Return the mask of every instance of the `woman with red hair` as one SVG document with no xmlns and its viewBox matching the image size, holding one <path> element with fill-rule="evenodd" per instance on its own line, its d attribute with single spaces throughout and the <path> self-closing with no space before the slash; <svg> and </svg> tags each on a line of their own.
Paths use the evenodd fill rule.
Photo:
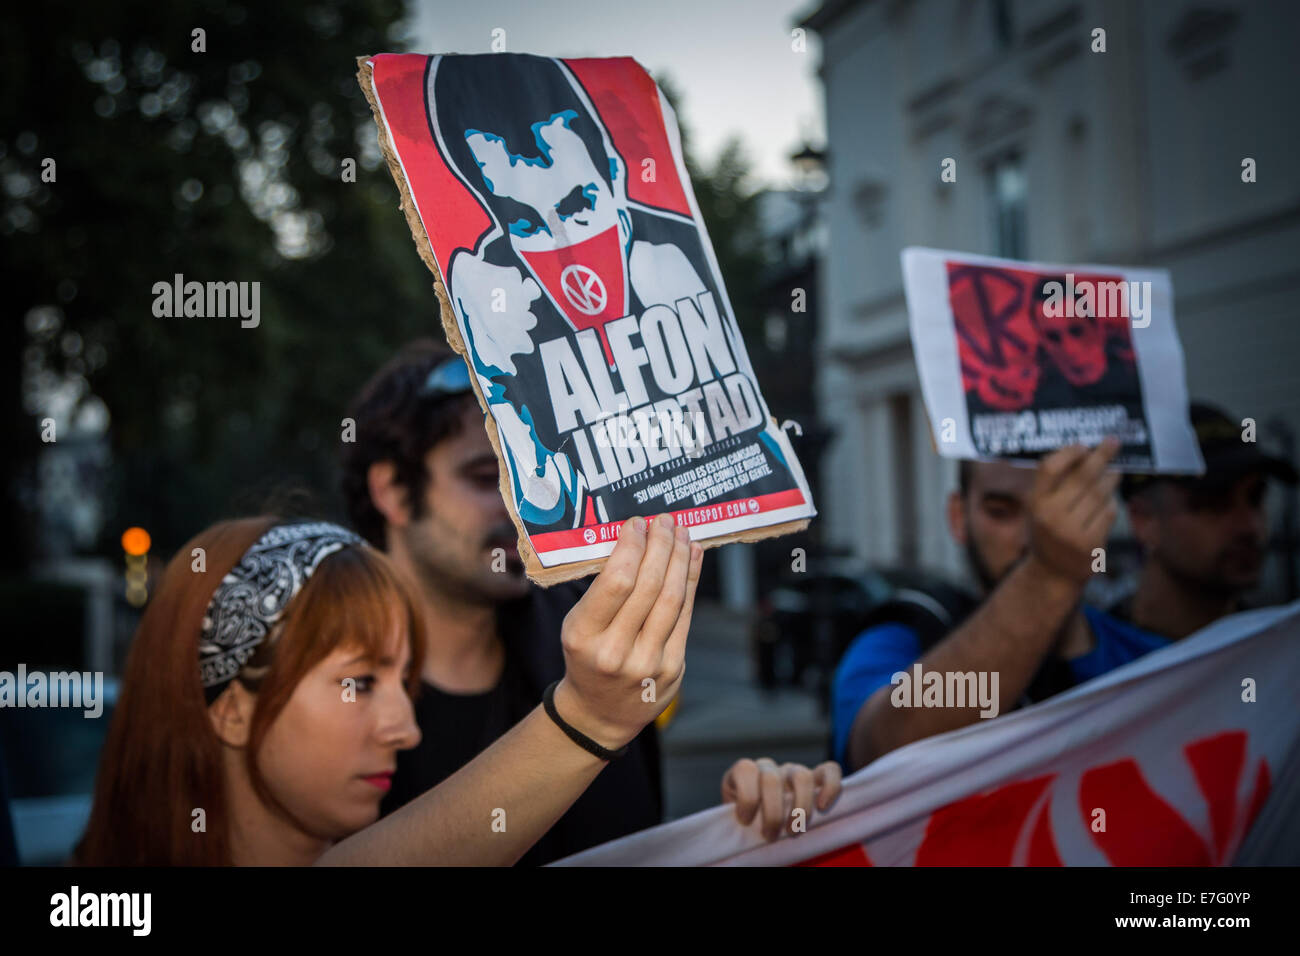
<svg viewBox="0 0 1300 956">
<path fill-rule="evenodd" d="M 378 823 L 379 803 L 390 782 L 397 752 L 419 741 L 409 696 L 418 685 L 424 628 L 409 585 L 386 557 L 343 528 L 322 522 L 288 523 L 265 517 L 219 522 L 190 541 L 170 563 L 137 631 L 98 775 L 92 813 L 74 862 L 85 865 L 512 864 L 564 813 L 607 763 L 676 697 L 703 550 L 669 520 L 629 519 L 603 570 L 563 623 L 566 676 L 547 690 L 543 703 L 481 755 L 434 789 Z M 646 677 L 656 684 L 652 702 L 642 694 Z"/>
</svg>

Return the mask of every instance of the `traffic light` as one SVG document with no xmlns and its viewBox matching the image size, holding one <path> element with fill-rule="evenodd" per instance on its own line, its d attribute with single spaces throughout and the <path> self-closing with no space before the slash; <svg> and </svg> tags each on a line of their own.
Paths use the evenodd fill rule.
<svg viewBox="0 0 1300 956">
<path fill-rule="evenodd" d="M 126 566 L 125 581 L 125 598 L 134 607 L 141 607 L 146 603 L 148 596 L 148 587 L 147 557 L 151 542 L 150 535 L 141 527 L 130 527 L 122 534 L 121 542 L 125 555 Z"/>
</svg>

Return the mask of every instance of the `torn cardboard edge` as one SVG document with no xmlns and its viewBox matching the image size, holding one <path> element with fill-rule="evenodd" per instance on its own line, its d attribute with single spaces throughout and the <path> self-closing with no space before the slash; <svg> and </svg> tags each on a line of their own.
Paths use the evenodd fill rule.
<svg viewBox="0 0 1300 956">
<path fill-rule="evenodd" d="M 499 490 L 518 535 L 517 547 L 529 580 L 544 587 L 595 574 L 603 567 L 607 557 L 546 567 L 541 562 L 531 545 L 530 537 L 516 509 L 508 479 L 509 470 L 501 450 L 496 422 L 490 413 L 456 321 L 448 291 L 395 150 L 390 140 L 386 123 L 374 89 L 371 61 L 375 55 L 357 57 L 358 81 L 372 112 L 382 153 L 400 194 L 400 209 L 404 214 L 421 259 L 433 274 L 443 330 L 448 343 L 470 367 L 469 379 L 483 414 L 487 433 L 499 465 Z M 807 530 L 811 519 L 804 518 L 739 532 L 698 539 L 703 548 L 711 548 L 733 543 L 752 542 Z M 771 424 L 779 426 L 775 419 L 770 417 Z"/>
</svg>

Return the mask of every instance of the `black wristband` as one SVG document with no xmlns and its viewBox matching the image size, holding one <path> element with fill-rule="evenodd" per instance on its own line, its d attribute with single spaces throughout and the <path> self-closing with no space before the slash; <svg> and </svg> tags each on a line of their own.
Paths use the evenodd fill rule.
<svg viewBox="0 0 1300 956">
<path fill-rule="evenodd" d="M 610 761 L 626 754 L 628 748 L 626 744 L 617 750 L 610 750 L 602 746 L 564 721 L 559 715 L 554 703 L 554 692 L 559 683 L 558 679 L 547 687 L 543 696 L 543 704 L 545 712 L 560 729 L 575 743 L 601 760 Z"/>
</svg>

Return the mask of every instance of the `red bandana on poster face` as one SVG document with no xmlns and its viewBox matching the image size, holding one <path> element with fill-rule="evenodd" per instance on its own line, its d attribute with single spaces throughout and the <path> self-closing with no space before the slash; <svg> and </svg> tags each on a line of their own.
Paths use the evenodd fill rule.
<svg viewBox="0 0 1300 956">
<path fill-rule="evenodd" d="M 625 262 L 620 250 L 617 225 L 581 242 L 542 252 L 520 251 L 529 268 L 544 287 L 569 323 L 578 331 L 595 328 L 599 335 L 608 365 L 614 367 L 614 360 L 604 329 L 605 324 L 624 316 L 627 308 Z"/>
</svg>

